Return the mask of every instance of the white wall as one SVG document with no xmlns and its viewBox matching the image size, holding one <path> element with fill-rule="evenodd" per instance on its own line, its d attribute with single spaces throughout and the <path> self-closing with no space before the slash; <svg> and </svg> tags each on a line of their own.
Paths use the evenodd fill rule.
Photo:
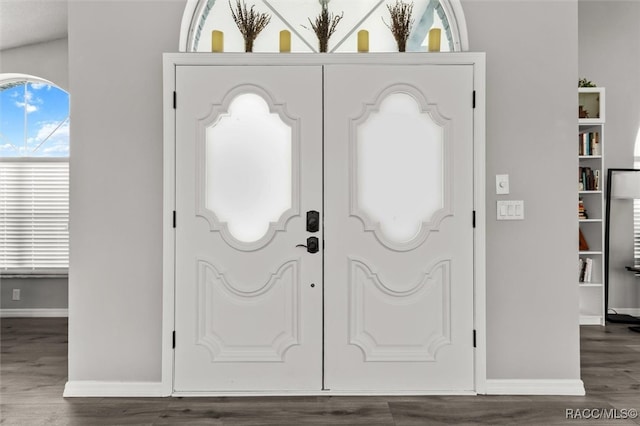
<svg viewBox="0 0 640 426">
<path fill-rule="evenodd" d="M 36 76 L 51 81 L 61 88 L 67 91 L 69 90 L 68 45 L 67 38 L 50 41 L 51 42 L 41 43 L 0 51 L 0 73 L 22 73 Z"/>
<path fill-rule="evenodd" d="M 577 132 L 577 1 L 501 1 L 465 0 L 463 4 L 469 32 L 470 51 L 487 51 L 487 277 L 488 377 L 492 379 L 538 379 L 551 378 L 574 379 L 579 377 L 578 289 L 576 284 L 577 240 L 576 202 L 577 198 L 575 141 Z M 520 199 L 525 201 L 525 220 L 521 222 L 496 222 L 496 199 Z M 509 173 L 511 195 L 495 196 L 495 174 Z"/>
<path fill-rule="evenodd" d="M 184 1 L 155 2 L 139 1 L 69 2 L 70 78 L 73 117 L 72 140 L 84 140 L 81 146 L 72 145 L 72 195 L 69 380 L 160 381 L 160 357 L 162 253 L 162 152 L 161 51 L 177 51 L 179 29 Z M 577 48 L 577 3 L 573 1 L 550 2 L 464 1 L 472 50 L 488 51 L 488 120 L 487 147 L 488 161 L 488 375 L 495 379 L 575 379 L 579 377 L 578 295 L 575 283 L 577 227 L 575 216 L 575 167 Z M 511 174 L 512 199 L 525 199 L 526 218 L 525 222 L 495 223 L 494 175 L 499 172 Z"/>
<path fill-rule="evenodd" d="M 162 52 L 177 50 L 184 1 L 93 1 L 89 2 L 71 1 L 69 5 L 70 86 L 72 95 L 71 114 L 73 121 L 71 132 L 71 252 L 69 304 L 69 380 L 160 381 L 162 298 Z"/>
<path fill-rule="evenodd" d="M 580 0 L 579 5 L 579 69 L 580 75 L 606 88 L 605 168 L 633 168 L 633 160 L 635 140 L 640 128 L 640 1 L 626 1 Z M 625 270 L 624 265 L 633 265 L 633 215 L 631 202 L 617 202 L 612 206 L 610 256 L 610 294 L 609 306 L 615 309 L 640 309 L 640 284 L 634 276 Z"/>
</svg>

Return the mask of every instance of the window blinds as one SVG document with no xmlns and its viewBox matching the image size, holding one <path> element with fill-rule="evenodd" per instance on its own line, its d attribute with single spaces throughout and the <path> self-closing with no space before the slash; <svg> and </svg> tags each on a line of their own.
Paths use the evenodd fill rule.
<svg viewBox="0 0 640 426">
<path fill-rule="evenodd" d="M 14 273 L 53 272 L 66 273 L 68 266 L 69 249 L 68 236 L 69 206 L 69 169 L 68 158 L 63 161 L 24 160 L 14 161 L 0 160 L 0 272 L 9 272 Z"/>
</svg>

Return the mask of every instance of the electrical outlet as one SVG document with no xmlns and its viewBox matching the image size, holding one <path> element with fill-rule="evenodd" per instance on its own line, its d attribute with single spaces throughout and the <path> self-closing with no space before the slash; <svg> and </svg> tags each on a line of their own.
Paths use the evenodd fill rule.
<svg viewBox="0 0 640 426">
<path fill-rule="evenodd" d="M 19 301 L 21 296 L 20 291 L 20 289 L 13 289 L 12 298 L 13 301 Z"/>
</svg>

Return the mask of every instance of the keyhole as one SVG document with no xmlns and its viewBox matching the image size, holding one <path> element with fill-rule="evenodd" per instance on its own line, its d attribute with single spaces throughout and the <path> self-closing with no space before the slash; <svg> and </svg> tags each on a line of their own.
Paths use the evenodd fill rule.
<svg viewBox="0 0 640 426">
<path fill-rule="evenodd" d="M 315 284 L 313 283 L 310 285 L 313 289 L 315 286 Z"/>
</svg>

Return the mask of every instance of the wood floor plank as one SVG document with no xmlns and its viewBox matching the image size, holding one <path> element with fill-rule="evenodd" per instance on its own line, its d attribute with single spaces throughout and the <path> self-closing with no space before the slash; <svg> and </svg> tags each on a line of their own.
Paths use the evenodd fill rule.
<svg viewBox="0 0 640 426">
<path fill-rule="evenodd" d="M 211 398 L 63 398 L 62 394 L 67 377 L 67 320 L 63 318 L 7 318 L 0 321 L 0 426 L 176 425 L 279 425 L 431 425 L 533 424 L 560 425 L 582 423 L 566 417 L 566 409 L 640 410 L 640 335 L 629 331 L 625 325 L 613 324 L 603 327 L 595 326 L 581 327 L 581 370 L 588 396 L 380 396 L 370 397 L 342 396 Z M 589 420 L 588 425 L 611 425 L 640 424 L 639 418 L 601 421 Z"/>
<path fill-rule="evenodd" d="M 189 420 L 208 418 L 218 420 L 225 425 L 314 425 L 394 425 L 387 402 L 364 403 L 354 404 L 331 401 L 323 399 L 314 402 L 294 401 L 275 403 L 265 399 L 262 403 L 246 403 L 241 399 L 232 402 L 216 403 L 208 403 L 184 401 L 180 404 L 171 404 L 163 414 L 169 424 L 184 422 L 190 424 Z"/>
<path fill-rule="evenodd" d="M 523 403 L 503 402 L 497 397 L 478 397 L 478 401 L 461 403 L 450 402 L 446 403 L 427 401 L 421 404 L 399 403 L 391 403 L 390 407 L 397 426 L 440 425 L 562 425 L 577 424 L 576 420 L 567 417 L 566 409 L 606 409 L 610 410 L 615 408 L 608 404 L 586 402 L 568 404 L 564 401 L 548 402 L 538 402 L 534 401 Z M 611 421 L 602 421 L 590 420 L 589 424 L 611 426 Z M 623 421 L 616 421 L 615 425 L 635 425 L 631 419 Z"/>
</svg>

